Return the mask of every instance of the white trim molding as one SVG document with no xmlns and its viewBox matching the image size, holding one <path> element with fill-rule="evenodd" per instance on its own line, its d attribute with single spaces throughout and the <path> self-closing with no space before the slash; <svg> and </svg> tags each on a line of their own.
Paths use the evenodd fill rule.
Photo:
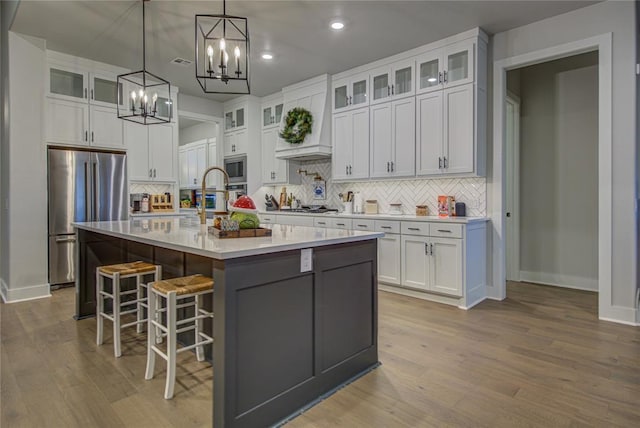
<svg viewBox="0 0 640 428">
<path fill-rule="evenodd" d="M 51 297 L 50 288 L 50 284 L 42 284 L 25 287 L 15 288 L 9 288 L 5 281 L 0 278 L 0 295 L 4 303 L 13 303 L 49 297 Z"/>
<path fill-rule="evenodd" d="M 493 147 L 492 170 L 487 187 L 489 204 L 487 211 L 492 223 L 492 284 L 487 289 L 488 298 L 503 300 L 506 296 L 506 278 L 505 227 L 506 161 L 504 157 L 506 140 L 504 125 L 505 121 L 506 71 L 513 69 L 549 61 L 573 55 L 597 50 L 599 55 L 598 74 L 598 175 L 598 266 L 599 318 L 625 323 L 636 323 L 636 309 L 614 306 L 612 300 L 612 154 L 612 32 L 588 38 L 495 61 L 493 72 Z"/>
<path fill-rule="evenodd" d="M 520 281 L 553 286 L 588 291 L 598 292 L 598 282 L 597 278 L 590 278 L 572 275 L 561 274 L 545 272 L 519 271 Z"/>
</svg>

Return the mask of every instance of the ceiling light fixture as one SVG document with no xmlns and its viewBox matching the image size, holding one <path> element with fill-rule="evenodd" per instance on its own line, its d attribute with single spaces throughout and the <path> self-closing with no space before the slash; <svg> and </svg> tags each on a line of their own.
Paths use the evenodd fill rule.
<svg viewBox="0 0 640 428">
<path fill-rule="evenodd" d="M 205 93 L 238 94 L 250 94 L 249 69 L 249 38 L 247 18 L 226 15 L 226 1 L 223 0 L 223 15 L 195 15 L 195 47 L 196 79 Z M 229 57 L 229 52 L 233 53 L 233 59 Z"/>
<path fill-rule="evenodd" d="M 335 30 L 340 30 L 344 28 L 344 23 L 339 21 L 335 21 L 331 23 L 331 28 Z"/>
<path fill-rule="evenodd" d="M 123 74 L 117 76 L 118 99 L 117 106 L 117 114 L 118 118 L 145 125 L 167 123 L 171 121 L 171 87 L 168 81 L 149 72 L 146 68 L 145 2 L 149 0 L 142 0 L 142 33 L 143 37 L 142 50 L 142 70 Z M 158 110 L 158 99 L 161 100 L 160 110 Z M 162 106 L 162 99 L 165 103 L 166 108 Z"/>
<path fill-rule="evenodd" d="M 268 53 L 264 53 L 263 55 L 262 53 L 262 58 L 266 60 L 270 60 L 273 59 L 273 55 Z"/>
</svg>

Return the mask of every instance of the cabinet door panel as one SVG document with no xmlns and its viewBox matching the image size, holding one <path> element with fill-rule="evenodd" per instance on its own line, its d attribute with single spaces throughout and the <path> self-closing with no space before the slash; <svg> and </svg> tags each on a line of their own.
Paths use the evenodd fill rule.
<svg viewBox="0 0 640 428">
<path fill-rule="evenodd" d="M 46 115 L 46 138 L 48 143 L 55 143 L 81 145 L 89 145 L 89 138 L 88 134 L 89 122 L 88 105 L 80 103 L 48 98 L 46 101 L 47 108 Z"/>
<path fill-rule="evenodd" d="M 430 277 L 428 256 L 425 249 L 429 238 L 425 237 L 407 236 L 401 236 L 402 248 L 402 258 L 401 262 L 402 270 L 402 285 L 409 287 L 426 290 L 429 290 L 429 279 Z"/>
<path fill-rule="evenodd" d="M 471 83 L 473 83 L 474 77 L 474 41 L 463 41 L 445 48 L 444 58 L 446 74 L 444 83 L 445 87 L 449 87 Z"/>
<path fill-rule="evenodd" d="M 391 97 L 391 77 L 390 79 L 391 70 L 389 66 L 385 66 L 371 72 L 370 77 L 371 98 L 370 103 L 374 104 L 386 101 Z"/>
<path fill-rule="evenodd" d="M 371 152 L 370 173 L 371 177 L 388 177 L 391 175 L 390 168 L 390 163 L 392 160 L 392 112 L 391 103 L 385 103 L 370 107 L 370 126 Z"/>
<path fill-rule="evenodd" d="M 348 97 L 348 83 L 347 79 L 342 79 L 333 83 L 333 111 L 337 111 L 342 110 L 348 107 L 349 98 Z"/>
<path fill-rule="evenodd" d="M 445 118 L 444 133 L 446 165 L 445 172 L 450 173 L 468 173 L 473 172 L 474 166 L 474 136 L 473 97 L 473 84 L 471 84 L 444 90 L 444 110 Z"/>
<path fill-rule="evenodd" d="M 273 124 L 274 119 L 273 110 L 272 106 L 267 106 L 262 109 L 263 113 L 262 126 L 265 127 L 270 125 Z"/>
<path fill-rule="evenodd" d="M 442 89 L 442 74 L 443 69 L 442 60 L 442 50 L 438 49 L 422 56 L 417 59 L 417 68 L 416 73 L 417 77 L 416 92 L 419 93 L 429 92 Z"/>
<path fill-rule="evenodd" d="M 121 108 L 124 100 L 129 100 L 129 98 L 124 96 L 124 89 L 122 83 L 118 86 L 116 76 L 114 75 L 92 73 L 89 75 L 90 81 L 90 92 L 89 96 L 91 104 L 96 104 L 105 106 L 115 108 L 119 100 Z"/>
<path fill-rule="evenodd" d="M 436 91 L 417 97 L 416 127 L 417 133 L 416 159 L 417 175 L 433 175 L 440 174 L 442 165 L 443 125 L 442 113 L 443 109 L 443 100 L 442 91 Z"/>
<path fill-rule="evenodd" d="M 430 265 L 430 287 L 431 291 L 458 296 L 462 296 L 463 248 L 461 239 L 434 238 L 430 238 L 430 249 L 431 254 L 429 258 Z"/>
<path fill-rule="evenodd" d="M 179 181 L 180 187 L 183 188 L 190 187 L 192 184 L 192 180 L 190 184 L 189 174 L 188 150 L 180 150 L 178 154 Z"/>
<path fill-rule="evenodd" d="M 363 74 L 352 78 L 350 84 L 350 105 L 357 108 L 368 105 L 369 100 L 368 99 L 368 82 L 369 76 L 367 72 Z"/>
<path fill-rule="evenodd" d="M 197 155 L 197 151 L 194 147 L 190 147 L 186 152 L 187 160 L 187 165 L 188 177 L 187 179 L 189 187 L 197 187 L 198 183 L 197 175 L 197 168 L 198 164 Z"/>
<path fill-rule="evenodd" d="M 99 106 L 90 106 L 90 123 L 91 127 L 90 136 L 91 146 L 106 147 L 124 149 L 123 130 L 123 120 L 118 118 L 116 109 Z"/>
<path fill-rule="evenodd" d="M 237 133 L 236 135 L 234 145 L 235 143 L 235 149 L 234 154 L 238 155 L 241 154 L 245 154 L 247 153 L 248 145 L 248 135 L 246 130 Z"/>
<path fill-rule="evenodd" d="M 414 79 L 414 74 L 415 62 L 412 58 L 411 60 L 401 61 L 393 65 L 392 97 L 407 96 L 415 94 Z"/>
<path fill-rule="evenodd" d="M 196 155 L 196 160 L 195 177 L 197 185 L 201 185 L 201 181 L 205 171 L 207 167 L 207 147 L 206 143 L 194 148 Z"/>
<path fill-rule="evenodd" d="M 86 101 L 88 97 L 88 73 L 71 65 L 67 66 L 54 64 L 48 67 L 48 95 L 58 98 L 65 99 L 72 101 Z"/>
<path fill-rule="evenodd" d="M 378 238 L 378 280 L 390 284 L 400 285 L 400 274 L 401 242 L 400 235 L 387 234 L 382 238 Z"/>
<path fill-rule="evenodd" d="M 218 158 L 217 143 L 213 142 L 209 142 L 207 146 L 207 168 L 214 166 L 219 166 Z M 222 174 L 215 172 L 210 172 L 207 178 L 207 187 L 212 188 L 212 187 L 221 188 L 222 178 Z"/>
<path fill-rule="evenodd" d="M 130 180 L 135 181 L 148 181 L 152 179 L 151 167 L 149 163 L 149 156 L 148 133 L 150 126 L 146 126 L 135 123 L 125 121 L 124 126 L 124 137 L 127 150 L 127 160 Z"/>
<path fill-rule="evenodd" d="M 224 145 L 224 157 L 236 155 L 234 151 L 236 144 L 236 133 L 228 133 L 223 136 Z"/>
<path fill-rule="evenodd" d="M 369 152 L 370 148 L 369 121 L 369 108 L 360 109 L 352 111 L 351 116 L 352 140 L 352 146 L 351 161 L 349 169 L 349 178 L 354 179 L 369 178 Z"/>
<path fill-rule="evenodd" d="M 266 185 L 273 183 L 275 180 L 274 174 L 275 170 L 274 165 L 275 155 L 275 151 L 277 140 L 277 135 L 278 131 L 276 127 L 268 130 L 264 130 L 262 133 L 262 155 L 261 157 L 262 161 L 261 165 L 262 169 L 262 182 Z"/>
<path fill-rule="evenodd" d="M 333 150 L 332 163 L 333 171 L 332 175 L 334 179 L 344 179 L 348 178 L 348 167 L 351 162 L 351 156 L 353 148 L 351 122 L 352 114 L 348 112 L 333 114 L 332 134 L 333 132 Z"/>
<path fill-rule="evenodd" d="M 395 156 L 393 157 L 391 170 L 393 176 L 411 176 L 415 174 L 415 100 L 416 98 L 412 97 L 401 100 L 392 102 L 392 126 L 394 149 Z"/>
<path fill-rule="evenodd" d="M 173 142 L 173 127 L 170 125 L 154 125 L 149 127 L 149 150 L 151 161 L 151 165 L 154 170 L 153 175 L 154 180 L 163 181 L 175 181 L 174 160 L 176 153 Z"/>
</svg>

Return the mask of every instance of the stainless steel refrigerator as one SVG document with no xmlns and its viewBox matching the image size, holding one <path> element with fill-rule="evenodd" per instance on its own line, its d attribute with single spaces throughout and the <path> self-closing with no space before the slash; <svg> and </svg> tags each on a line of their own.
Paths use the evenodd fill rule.
<svg viewBox="0 0 640 428">
<path fill-rule="evenodd" d="M 126 165 L 126 154 L 117 153 L 51 148 L 48 151 L 48 223 L 49 245 L 49 283 L 54 286 L 75 281 L 76 270 L 75 265 L 75 235 L 71 222 L 124 220 L 128 218 L 128 207 Z"/>
</svg>

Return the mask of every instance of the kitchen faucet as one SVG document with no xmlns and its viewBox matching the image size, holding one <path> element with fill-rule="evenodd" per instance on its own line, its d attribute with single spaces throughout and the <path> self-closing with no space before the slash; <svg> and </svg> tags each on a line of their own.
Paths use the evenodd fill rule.
<svg viewBox="0 0 640 428">
<path fill-rule="evenodd" d="M 229 177 L 227 172 L 223 169 L 216 166 L 207 168 L 203 175 L 202 184 L 200 222 L 201 226 L 206 224 L 205 196 L 206 194 L 206 178 L 209 172 L 213 170 L 218 170 L 223 173 L 224 177 L 224 190 L 220 189 L 221 190 L 216 189 L 213 193 L 223 193 L 224 199 L 224 208 L 226 212 L 227 208 L 227 203 L 229 198 L 229 194 L 227 189 L 229 184 Z"/>
</svg>

